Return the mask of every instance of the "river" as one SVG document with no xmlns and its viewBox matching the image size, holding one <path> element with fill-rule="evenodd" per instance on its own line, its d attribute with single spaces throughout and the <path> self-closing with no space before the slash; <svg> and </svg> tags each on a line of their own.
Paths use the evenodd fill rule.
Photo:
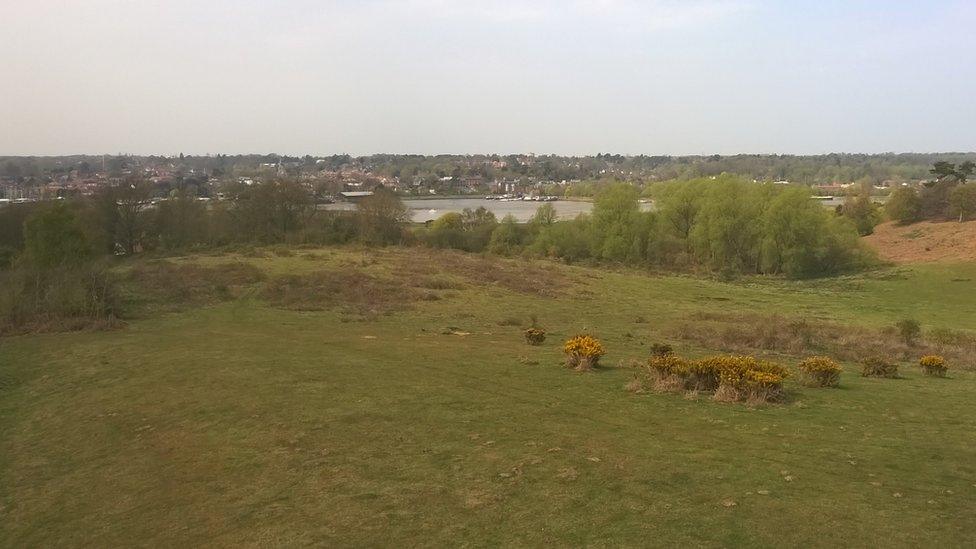
<svg viewBox="0 0 976 549">
<path fill-rule="evenodd" d="M 472 210 L 483 207 L 494 213 L 499 220 L 510 214 L 519 222 L 527 222 L 544 202 L 530 201 L 511 201 L 489 200 L 482 198 L 445 198 L 441 199 L 405 199 L 404 203 L 411 210 L 411 221 L 419 223 L 430 221 L 450 212 L 460 212 L 467 208 Z M 549 202 L 556 210 L 558 219 L 563 220 L 574 219 L 579 213 L 589 213 L 593 206 L 592 202 L 564 200 Z M 324 205 L 326 210 L 355 210 L 355 204 L 346 202 Z M 836 197 L 829 200 L 822 200 L 824 207 L 835 207 L 843 203 L 845 197 Z M 641 203 L 641 210 L 650 211 L 654 206 L 650 203 Z M 875 198 L 879 202 L 884 202 Z"/>
<path fill-rule="evenodd" d="M 539 207 L 547 202 L 530 201 L 511 201 L 489 200 L 482 198 L 445 198 L 443 199 L 405 199 L 404 203 L 411 210 L 411 218 L 413 222 L 421 223 L 433 220 L 449 212 L 460 212 L 467 208 L 472 210 L 483 207 L 492 212 L 500 220 L 510 214 L 519 222 L 528 222 Z M 578 214 L 591 212 L 593 206 L 591 202 L 560 200 L 549 203 L 555 208 L 558 219 L 563 220 L 575 218 Z M 351 203 L 337 203 L 325 206 L 325 209 L 336 210 L 355 210 L 355 205 Z"/>
</svg>

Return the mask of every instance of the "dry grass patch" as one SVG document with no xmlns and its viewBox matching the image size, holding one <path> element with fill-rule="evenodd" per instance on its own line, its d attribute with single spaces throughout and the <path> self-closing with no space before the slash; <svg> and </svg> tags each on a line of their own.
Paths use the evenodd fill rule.
<svg viewBox="0 0 976 549">
<path fill-rule="evenodd" d="M 152 304 L 167 309 L 179 308 L 189 305 L 202 305 L 226 301 L 240 296 L 244 290 L 263 280 L 265 276 L 261 270 L 251 264 L 242 262 L 231 262 L 208 266 L 192 263 L 176 263 L 169 261 L 152 261 L 134 266 L 128 273 L 127 282 L 135 287 L 135 292 Z"/>
<path fill-rule="evenodd" d="M 259 295 L 272 305 L 286 309 L 311 311 L 338 308 L 366 315 L 384 314 L 406 309 L 411 302 L 428 298 L 429 293 L 419 291 L 396 280 L 382 279 L 353 268 L 336 268 L 304 274 L 291 274 L 279 276 L 266 282 Z"/>
<path fill-rule="evenodd" d="M 922 336 L 908 345 L 895 328 L 875 329 L 818 320 L 813 321 L 778 315 L 767 315 L 744 313 L 709 313 L 699 312 L 691 315 L 672 329 L 671 335 L 707 348 L 739 353 L 751 353 L 767 351 L 796 356 L 811 355 L 828 355 L 844 361 L 858 361 L 877 356 L 889 356 L 913 361 L 922 355 L 939 354 L 971 368 L 976 368 L 976 337 L 967 333 L 949 330 L 934 330 L 929 334 L 922 331 Z"/>
<path fill-rule="evenodd" d="M 514 260 L 448 250 L 414 250 L 400 259 L 397 271 L 419 277 L 442 277 L 448 275 L 460 277 L 480 285 L 493 285 L 519 293 L 550 297 L 558 296 L 571 283 L 565 274 L 560 271 L 558 266 L 535 262 Z"/>
</svg>

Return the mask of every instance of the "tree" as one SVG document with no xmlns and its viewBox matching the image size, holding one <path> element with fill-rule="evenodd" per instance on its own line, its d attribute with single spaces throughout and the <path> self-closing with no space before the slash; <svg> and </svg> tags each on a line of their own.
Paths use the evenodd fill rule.
<svg viewBox="0 0 976 549">
<path fill-rule="evenodd" d="M 639 217 L 638 192 L 634 186 L 624 183 L 617 183 L 603 190 L 595 200 L 591 224 L 593 251 L 594 256 L 615 261 L 622 261 L 628 259 L 639 260 L 644 247 L 638 244 L 635 251 L 635 239 L 639 237 L 636 231 Z"/>
<path fill-rule="evenodd" d="M 703 181 L 699 180 L 680 183 L 673 189 L 666 193 L 660 201 L 659 208 L 662 216 L 667 222 L 670 228 L 678 238 L 686 241 L 689 237 L 700 207 L 701 197 L 704 190 Z"/>
<path fill-rule="evenodd" d="M 55 203 L 49 207 L 38 211 L 25 222 L 25 251 L 27 260 L 33 265 L 43 269 L 64 265 L 73 265 L 80 264 L 91 255 L 91 248 L 77 221 L 75 214 L 65 204 Z"/>
<path fill-rule="evenodd" d="M 161 202 L 156 210 L 155 221 L 155 230 L 163 247 L 171 249 L 179 249 L 196 244 L 202 243 L 207 240 L 207 208 L 195 196 L 185 191 L 179 191 L 168 200 Z"/>
<path fill-rule="evenodd" d="M 16 163 L 12 161 L 7 161 L 4 166 L 3 175 L 10 178 L 15 179 L 19 178 L 22 174 L 22 170 L 20 166 Z"/>
<path fill-rule="evenodd" d="M 143 212 L 147 205 L 150 193 L 149 187 L 141 182 L 134 182 L 116 188 L 112 194 L 114 196 L 117 215 L 115 219 L 114 236 L 116 247 L 122 252 L 129 255 L 143 251 L 147 223 Z"/>
<path fill-rule="evenodd" d="M 360 238 L 365 242 L 373 244 L 388 244 L 401 242 L 402 236 L 402 225 L 410 220 L 410 213 L 403 201 L 390 190 L 383 188 L 378 188 L 373 194 L 362 199 L 359 203 L 357 209 L 357 215 L 360 231 Z"/>
<path fill-rule="evenodd" d="M 856 225 L 859 235 L 864 236 L 872 234 L 875 226 L 880 222 L 880 213 L 878 208 L 871 199 L 870 195 L 862 191 L 855 196 L 849 197 L 839 209 L 841 215 L 850 219 Z"/>
<path fill-rule="evenodd" d="M 921 325 L 917 320 L 911 319 L 903 319 L 895 324 L 901 339 L 908 346 L 914 346 L 921 333 Z"/>
<path fill-rule="evenodd" d="M 556 222 L 558 215 L 554 206 L 550 203 L 545 203 L 538 208 L 531 220 L 532 223 L 538 226 L 549 226 Z"/>
<path fill-rule="evenodd" d="M 950 181 L 958 183 L 965 183 L 970 176 L 972 176 L 976 167 L 976 163 L 969 161 L 962 162 L 958 167 L 954 164 L 944 161 L 938 161 L 933 164 L 930 173 L 935 176 L 938 181 Z"/>
<path fill-rule="evenodd" d="M 702 263 L 715 269 L 739 272 L 748 270 L 753 272 L 758 268 L 762 226 L 760 222 L 765 199 L 761 193 L 762 187 L 750 182 L 739 180 L 728 180 L 709 185 L 702 199 L 700 208 L 689 236 L 689 241 L 695 254 Z M 802 197 L 810 203 L 808 191 Z"/>
<path fill-rule="evenodd" d="M 950 214 L 954 216 L 958 216 L 959 221 L 962 222 L 976 215 L 976 184 L 970 183 L 971 184 L 960 185 L 953 189 L 949 200 Z"/>
<path fill-rule="evenodd" d="M 309 220 L 315 212 L 314 200 L 309 190 L 298 181 L 282 180 L 249 186 L 239 185 L 229 190 L 230 194 L 236 198 L 234 212 L 241 238 L 266 242 L 279 242 L 285 239 L 288 235 L 304 229 Z"/>
<path fill-rule="evenodd" d="M 943 180 L 955 177 L 957 173 L 955 164 L 944 161 L 939 161 L 934 163 L 932 168 L 930 169 L 930 173 L 935 176 L 937 180 Z"/>
<path fill-rule="evenodd" d="M 488 248 L 491 253 L 502 255 L 512 255 L 522 246 L 525 236 L 525 232 L 522 226 L 518 224 L 513 215 L 509 214 L 502 219 L 492 233 Z"/>
<path fill-rule="evenodd" d="M 916 190 L 908 187 L 902 187 L 894 191 L 885 205 L 885 210 L 889 218 L 901 224 L 909 224 L 918 221 L 921 215 L 921 201 Z"/>
</svg>

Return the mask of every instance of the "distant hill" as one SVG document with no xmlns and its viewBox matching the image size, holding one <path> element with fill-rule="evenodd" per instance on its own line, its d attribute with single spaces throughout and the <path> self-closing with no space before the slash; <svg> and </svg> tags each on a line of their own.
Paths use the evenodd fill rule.
<svg viewBox="0 0 976 549">
<path fill-rule="evenodd" d="M 898 263 L 949 261 L 976 261 L 976 221 L 962 223 L 956 222 L 931 222 L 927 221 L 908 225 L 898 225 L 892 222 L 885 223 L 876 227 L 874 234 L 864 237 L 866 241 L 877 250 L 882 259 Z"/>
</svg>

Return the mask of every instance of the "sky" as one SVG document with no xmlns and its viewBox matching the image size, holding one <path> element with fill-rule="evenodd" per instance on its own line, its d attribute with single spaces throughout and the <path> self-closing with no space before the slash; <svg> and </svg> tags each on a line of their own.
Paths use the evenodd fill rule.
<svg viewBox="0 0 976 549">
<path fill-rule="evenodd" d="M 319 0 L 0 0 L 0 155 L 278 153 L 300 155 L 395 153 L 687 154 L 976 151 L 976 0 L 886 1 L 645 0 Z"/>
</svg>

